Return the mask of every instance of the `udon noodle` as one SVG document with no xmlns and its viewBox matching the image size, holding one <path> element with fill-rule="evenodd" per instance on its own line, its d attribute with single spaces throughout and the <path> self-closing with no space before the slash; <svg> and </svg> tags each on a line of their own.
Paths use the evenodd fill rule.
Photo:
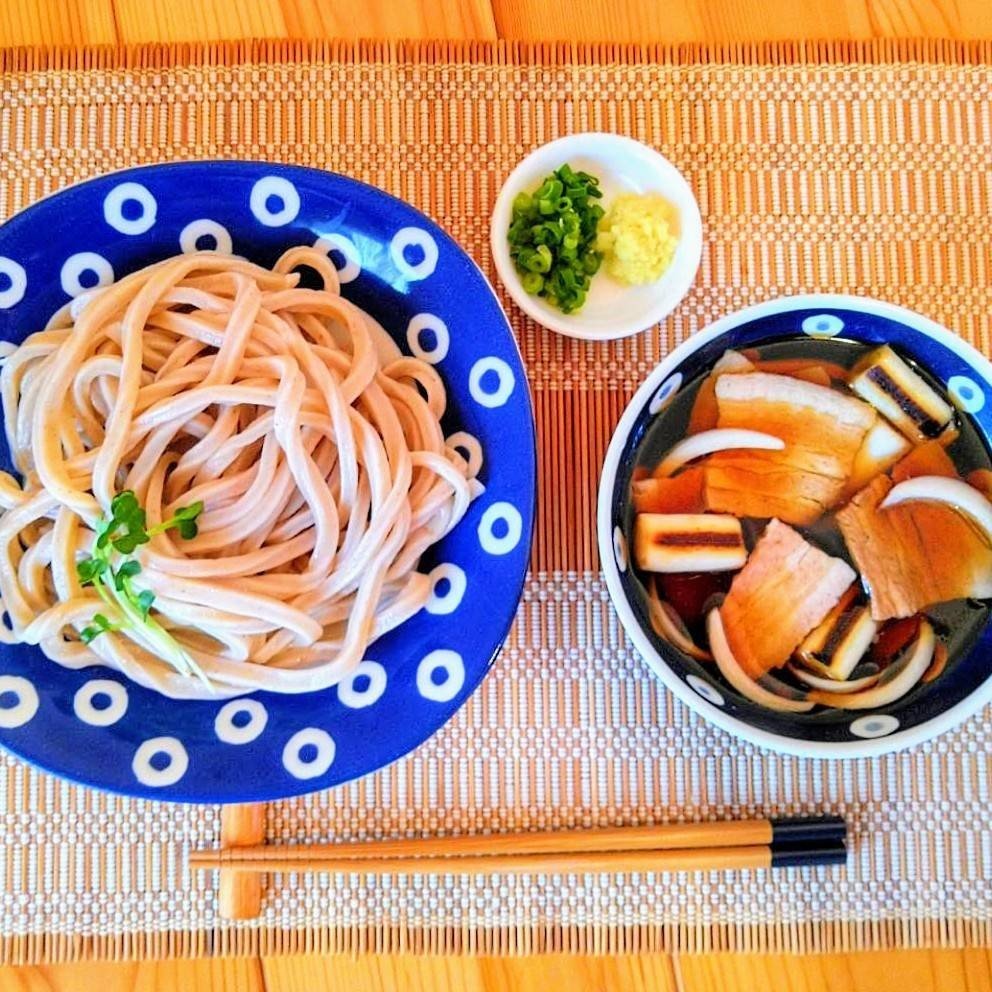
<svg viewBox="0 0 992 992">
<path fill-rule="evenodd" d="M 107 664 L 139 683 L 176 698 L 230 696 L 258 689 L 294 693 L 330 687 L 354 671 L 370 642 L 416 613 L 431 596 L 430 580 L 416 569 L 422 553 L 454 527 L 478 492 L 481 450 L 467 434 L 446 439 L 440 422 L 447 402 L 444 384 L 430 364 L 403 355 L 371 317 L 340 295 L 335 268 L 323 253 L 301 246 L 285 253 L 271 271 L 237 258 L 202 252 L 165 260 L 79 298 L 4 358 L 0 383 L 8 445 L 20 480 L 0 472 L 0 596 L 5 617 L 0 640 L 37 644 L 50 659 L 71 668 Z M 105 632 L 86 644 L 79 634 L 106 603 L 77 577 L 76 566 L 89 552 L 115 495 L 131 489 L 146 512 L 149 531 L 180 507 L 202 500 L 198 535 L 185 541 L 173 531 L 157 534 L 135 553 L 142 567 L 133 584 L 154 594 L 152 615 L 203 672 L 210 685 L 171 666 L 139 628 Z M 298 267 L 314 268 L 325 283 L 322 290 L 300 288 Z"/>
</svg>

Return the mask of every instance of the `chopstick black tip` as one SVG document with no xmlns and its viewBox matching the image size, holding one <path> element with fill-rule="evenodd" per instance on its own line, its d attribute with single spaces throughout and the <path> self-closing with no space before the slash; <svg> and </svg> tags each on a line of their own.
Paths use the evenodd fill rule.
<svg viewBox="0 0 992 992">
<path fill-rule="evenodd" d="M 771 864 L 772 868 L 841 865 L 847 864 L 847 849 L 844 841 L 828 841 L 814 846 L 796 845 L 771 849 Z"/>
<path fill-rule="evenodd" d="M 771 844 L 774 849 L 783 845 L 792 845 L 803 844 L 814 846 L 822 842 L 842 841 L 846 840 L 847 832 L 846 822 L 842 816 L 824 815 L 810 818 L 772 818 L 770 822 L 772 826 L 772 837 Z"/>
</svg>

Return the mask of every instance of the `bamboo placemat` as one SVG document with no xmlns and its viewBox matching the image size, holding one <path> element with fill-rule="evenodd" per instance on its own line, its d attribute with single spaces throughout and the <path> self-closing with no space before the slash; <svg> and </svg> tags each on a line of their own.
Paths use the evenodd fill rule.
<svg viewBox="0 0 992 992">
<path fill-rule="evenodd" d="M 853 826 L 851 866 L 794 873 L 511 879 L 272 878 L 260 920 L 223 926 L 217 919 L 215 880 L 185 872 L 185 851 L 217 840 L 220 810 L 131 801 L 70 786 L 1 756 L 0 957 L 10 961 L 307 950 L 777 949 L 791 951 L 992 942 L 992 830 L 988 822 L 992 710 L 929 745 L 883 759 L 836 764 L 771 755 L 703 724 L 664 691 L 628 646 L 609 606 L 596 559 L 593 509 L 598 470 L 610 432 L 633 389 L 667 350 L 719 315 L 780 294 L 825 290 L 867 294 L 903 304 L 944 322 L 988 353 L 992 323 L 992 44 L 894 43 L 667 49 L 284 43 L 0 53 L 0 216 L 74 181 L 134 164 L 187 158 L 250 157 L 325 167 L 361 178 L 413 202 L 446 226 L 492 275 L 487 218 L 501 181 L 526 150 L 565 132 L 598 128 L 628 133 L 662 150 L 686 173 L 698 193 L 707 234 L 696 288 L 664 326 L 611 346 L 572 342 L 539 329 L 508 307 L 529 371 L 538 422 L 542 472 L 538 534 L 520 616 L 496 669 L 454 722 L 406 760 L 348 787 L 270 806 L 269 841 L 716 818 L 753 813 L 841 812 Z"/>
</svg>

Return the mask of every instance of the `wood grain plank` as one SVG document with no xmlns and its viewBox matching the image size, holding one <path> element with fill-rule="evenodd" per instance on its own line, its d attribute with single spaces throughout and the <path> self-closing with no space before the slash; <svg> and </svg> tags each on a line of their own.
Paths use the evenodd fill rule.
<svg viewBox="0 0 992 992">
<path fill-rule="evenodd" d="M 0 0 L 0 47 L 30 45 L 76 45 L 112 43 L 118 41 L 112 0 Z"/>
<path fill-rule="evenodd" d="M 194 40 L 208 41 L 247 38 L 286 37 L 286 27 L 279 0 L 251 0 L 245 3 L 225 0 L 113 0 L 121 41 L 126 43 L 187 41 Z"/>
<path fill-rule="evenodd" d="M 271 992 L 428 992 L 453 989 L 459 992 L 546 992 L 550 990 L 621 990 L 627 992 L 673 992 L 677 989 L 671 957 L 662 953 L 606 957 L 559 955 L 496 958 L 492 957 L 438 957 L 403 955 L 364 956 L 357 958 L 342 956 L 299 956 L 262 958 L 266 988 Z"/>
<path fill-rule="evenodd" d="M 256 959 L 215 958 L 194 960 L 182 959 L 127 963 L 117 962 L 84 963 L 27 967 L 0 967 L 0 992 L 265 992 L 260 961 Z"/>
<path fill-rule="evenodd" d="M 912 950 L 799 956 L 795 955 L 721 954 L 678 956 L 675 962 L 682 992 L 723 992 L 734 989 L 759 989 L 763 992 L 951 992 L 992 992 L 992 952 L 986 949 L 960 950 Z"/>
<path fill-rule="evenodd" d="M 442 3 L 420 0 L 398 3 L 393 0 L 364 0 L 360 5 L 339 0 L 281 0 L 282 11 L 288 37 L 345 38 L 475 40 L 497 38 L 495 20 L 490 0 L 446 0 Z"/>
<path fill-rule="evenodd" d="M 645 3 L 634 0 L 573 0 L 568 4 L 549 3 L 545 0 L 493 0 L 497 31 L 501 38 L 525 40 L 649 42 L 726 42 L 801 39 L 861 39 L 875 37 L 925 37 L 992 38 L 992 4 L 987 0 L 832 0 L 828 4 L 817 0 L 674 0 L 664 3 Z"/>
</svg>

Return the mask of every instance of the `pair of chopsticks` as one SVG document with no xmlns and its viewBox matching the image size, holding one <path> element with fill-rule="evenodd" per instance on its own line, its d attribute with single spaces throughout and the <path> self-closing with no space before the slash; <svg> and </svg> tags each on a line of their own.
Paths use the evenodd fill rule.
<svg viewBox="0 0 992 992">
<path fill-rule="evenodd" d="M 843 864 L 846 860 L 846 824 L 841 817 L 825 816 L 802 819 L 766 819 L 547 832 L 497 834 L 308 845 L 247 846 L 224 850 L 196 850 L 189 855 L 192 869 L 227 869 L 242 872 L 316 872 L 370 874 L 548 874 L 635 873 L 704 870 L 756 869 Z"/>
</svg>

